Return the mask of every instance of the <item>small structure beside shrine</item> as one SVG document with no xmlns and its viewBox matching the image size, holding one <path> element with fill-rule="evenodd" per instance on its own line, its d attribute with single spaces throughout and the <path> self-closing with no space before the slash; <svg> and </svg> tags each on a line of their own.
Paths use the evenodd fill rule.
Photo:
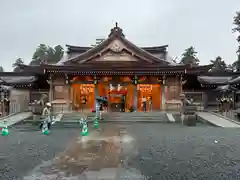
<svg viewBox="0 0 240 180">
<path fill-rule="evenodd" d="M 46 87 L 45 91 L 49 91 L 47 86 L 48 84 L 44 82 L 47 79 L 43 79 L 43 83 L 42 82 L 39 78 L 42 78 L 37 73 L 17 72 L 0 72 L 0 110 L 1 116 L 7 116 L 11 114 L 27 111 L 29 110 L 29 103 L 34 101 L 34 99 L 33 101 L 34 95 L 36 99 L 38 99 L 38 95 L 36 98 L 36 95 Z"/>
</svg>

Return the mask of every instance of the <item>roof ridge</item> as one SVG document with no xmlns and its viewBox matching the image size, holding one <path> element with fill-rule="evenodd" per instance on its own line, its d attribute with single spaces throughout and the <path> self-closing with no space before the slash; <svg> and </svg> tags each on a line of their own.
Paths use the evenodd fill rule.
<svg viewBox="0 0 240 180">
<path fill-rule="evenodd" d="M 106 42 L 109 41 L 109 38 L 106 39 L 99 44 L 94 47 L 93 47 L 82 53 L 75 56 L 75 57 L 70 58 L 65 62 L 71 61 L 78 58 L 79 57 L 85 54 L 95 50 L 96 48 L 100 46 L 104 43 L 108 43 Z"/>
</svg>

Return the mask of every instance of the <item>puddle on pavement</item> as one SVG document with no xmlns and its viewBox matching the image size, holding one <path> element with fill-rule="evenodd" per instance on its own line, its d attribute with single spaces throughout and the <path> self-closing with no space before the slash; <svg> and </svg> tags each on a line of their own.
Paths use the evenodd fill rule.
<svg viewBox="0 0 240 180">
<path fill-rule="evenodd" d="M 109 168 L 117 168 L 120 163 L 120 151 L 119 142 L 117 145 L 114 140 L 112 142 L 108 137 L 107 140 L 101 140 L 99 141 L 95 140 L 91 140 L 87 141 L 83 148 L 83 143 L 75 143 L 70 146 L 67 150 L 54 159 L 52 163 L 42 163 L 41 167 L 35 168 L 34 178 L 37 174 L 38 178 L 42 176 L 50 178 L 53 177 L 53 179 L 57 177 L 71 177 L 78 176 L 87 171 L 94 171 L 98 172 L 102 169 Z M 26 177 L 25 176 L 24 180 L 33 180 L 33 175 L 30 176 Z"/>
<path fill-rule="evenodd" d="M 71 174 L 73 175 L 76 174 L 80 174 L 85 171 L 87 170 L 92 171 L 99 171 L 103 168 L 108 168 L 117 167 L 120 162 L 119 157 L 120 149 L 121 148 L 114 143 L 115 142 L 101 140 L 99 141 L 89 140 L 82 148 L 83 144 L 81 143 L 82 144 L 77 143 L 71 147 L 57 158 L 54 163 L 54 166 L 61 170 Z"/>
<path fill-rule="evenodd" d="M 92 176 L 94 171 L 97 173 L 104 169 L 109 169 L 115 172 L 121 163 L 121 152 L 122 144 L 126 144 L 124 146 L 130 145 L 133 138 L 127 135 L 120 137 L 119 129 L 112 128 L 111 130 L 104 133 L 100 136 L 89 137 L 85 138 L 77 138 L 65 151 L 60 154 L 49 164 L 42 165 L 34 174 L 38 174 L 38 178 L 42 176 L 55 179 L 61 177 L 68 177 L 74 180 L 74 177 L 78 177 L 89 172 Z M 24 180 L 32 180 L 29 175 L 30 179 L 24 178 Z"/>
</svg>

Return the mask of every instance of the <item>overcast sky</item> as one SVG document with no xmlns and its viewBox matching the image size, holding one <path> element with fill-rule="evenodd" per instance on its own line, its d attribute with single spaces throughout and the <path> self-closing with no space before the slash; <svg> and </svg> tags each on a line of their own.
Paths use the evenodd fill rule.
<svg viewBox="0 0 240 180">
<path fill-rule="evenodd" d="M 229 64 L 236 59 L 236 35 L 232 34 L 232 21 L 236 11 L 240 9 L 240 0 L 84 0 L 6 0 L 0 0 L 0 56 L 1 64 L 7 72 L 12 70 L 12 64 L 17 57 L 22 57 L 26 64 L 30 62 L 33 52 L 41 42 L 50 46 L 59 44 L 65 47 L 65 44 L 84 46 L 89 46 L 94 43 L 96 38 L 106 37 L 117 21 L 129 40 L 139 46 L 155 46 L 169 44 L 169 54 L 172 56 L 179 56 L 188 47 L 192 45 L 195 47 L 202 64 L 206 64 L 212 59 L 219 55 L 223 57 Z"/>
</svg>

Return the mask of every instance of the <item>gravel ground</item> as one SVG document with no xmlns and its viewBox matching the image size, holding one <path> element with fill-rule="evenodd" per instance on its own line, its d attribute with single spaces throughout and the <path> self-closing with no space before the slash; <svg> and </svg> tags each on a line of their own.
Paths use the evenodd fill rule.
<svg viewBox="0 0 240 180">
<path fill-rule="evenodd" d="M 121 152 L 117 154 L 123 161 L 120 168 L 125 169 L 133 169 L 150 179 L 157 180 L 204 179 L 214 180 L 229 179 L 234 180 L 239 179 L 240 145 L 240 130 L 236 129 L 227 129 L 205 126 L 201 127 L 187 127 L 180 124 L 172 124 L 156 123 L 152 124 L 142 123 L 135 123 L 131 124 L 114 124 L 115 131 L 119 131 L 121 137 L 126 136 L 132 137 L 133 141 L 126 143 L 122 142 L 121 148 Z M 10 136 L 6 137 L 0 137 L 0 159 L 0 171 L 0 180 L 20 179 L 25 176 L 30 172 L 38 165 L 45 161 L 52 160 L 58 154 L 66 149 L 79 135 L 79 129 L 74 129 L 70 128 L 64 129 L 56 129 L 52 130 L 51 135 L 47 137 L 38 132 L 30 131 L 24 132 L 20 132 L 16 130 L 12 130 Z M 103 124 L 105 130 L 111 129 L 111 124 Z"/>
<path fill-rule="evenodd" d="M 51 160 L 59 153 L 65 149 L 67 145 L 72 139 L 78 135 L 80 129 L 70 129 L 72 130 L 66 129 L 58 129 L 52 130 L 49 136 L 42 135 L 40 131 L 21 131 L 14 129 L 10 129 L 10 133 L 9 136 L 5 137 L 0 136 L 0 180 L 11 180 L 20 179 L 30 171 L 36 166 L 44 161 Z"/>
<path fill-rule="evenodd" d="M 175 124 L 154 124 L 154 126 L 150 124 L 136 124 L 134 125 L 129 125 L 126 129 L 133 136 L 136 141 L 135 143 L 138 149 L 137 156 L 131 157 L 128 162 L 128 166 L 133 167 L 141 171 L 143 175 L 155 180 L 161 179 L 168 180 L 190 179 L 188 180 L 197 179 L 205 179 L 214 180 L 229 179 L 234 180 L 239 179 L 240 159 L 240 129 L 226 129 L 211 127 L 185 127 Z"/>
</svg>

